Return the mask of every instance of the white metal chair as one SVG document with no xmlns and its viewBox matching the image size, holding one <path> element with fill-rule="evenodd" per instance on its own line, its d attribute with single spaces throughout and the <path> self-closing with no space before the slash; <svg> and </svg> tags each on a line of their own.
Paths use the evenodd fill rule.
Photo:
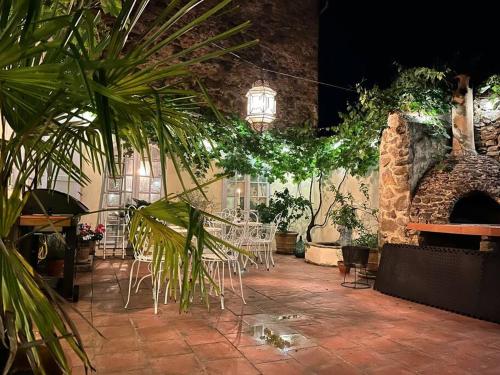
<svg viewBox="0 0 500 375">
<path fill-rule="evenodd" d="M 248 232 L 246 246 L 249 252 L 252 253 L 255 259 L 260 261 L 261 265 L 264 262 L 268 271 L 270 270 L 270 265 L 275 266 L 275 264 L 272 252 L 273 245 L 277 228 L 281 220 L 281 215 L 277 215 L 274 219 L 272 223 L 252 227 L 248 226 Z M 244 261 L 243 265 L 245 270 L 248 260 L 248 256 Z M 256 261 L 256 269 L 258 265 Z"/>
<path fill-rule="evenodd" d="M 245 304 L 241 274 L 241 269 L 239 261 L 239 253 L 231 248 L 222 245 L 218 254 L 210 251 L 203 254 L 202 259 L 209 272 L 210 277 L 217 283 L 218 289 L 217 294 L 219 295 L 222 309 L 224 309 L 225 276 L 226 266 L 229 276 L 232 290 L 236 293 L 232 278 L 232 271 L 236 273 L 238 276 L 240 287 L 240 297 Z M 232 226 L 222 225 L 221 236 L 222 239 L 234 246 L 240 248 L 244 239 L 245 231 L 243 227 L 239 226 Z"/>
<path fill-rule="evenodd" d="M 141 284 L 146 278 L 151 277 L 155 315 L 157 313 L 158 305 L 158 300 L 159 278 L 160 272 L 157 272 L 158 276 L 153 278 L 153 256 L 152 249 L 147 236 L 145 238 L 142 243 L 139 243 L 137 234 L 132 244 L 133 245 L 134 259 L 130 269 L 128 294 L 125 309 L 129 305 L 132 287 L 135 287 L 135 293 L 137 293 Z M 139 279 L 139 272 L 141 264 L 146 264 L 149 272 Z M 134 268 L 135 270 L 135 280 L 132 285 L 132 280 L 134 277 Z"/>
</svg>

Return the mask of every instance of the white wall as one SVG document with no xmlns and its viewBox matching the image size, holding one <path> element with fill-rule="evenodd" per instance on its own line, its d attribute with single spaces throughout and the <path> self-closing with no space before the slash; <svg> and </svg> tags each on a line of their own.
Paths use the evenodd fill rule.
<svg viewBox="0 0 500 375">
<path fill-rule="evenodd" d="M 342 185 L 341 190 L 342 193 L 351 193 L 356 201 L 361 202 L 365 199 L 359 188 L 362 183 L 368 185 L 369 198 L 368 205 L 372 208 L 378 208 L 378 171 L 374 171 L 366 177 L 359 178 L 348 176 Z M 340 170 L 336 170 L 332 174 L 323 184 L 323 201 L 322 208 L 319 214 L 317 222 L 323 222 L 328 209 L 334 198 L 333 193 L 328 189 L 332 184 L 338 186 L 344 175 L 344 171 Z M 310 185 L 310 180 L 297 185 L 291 182 L 285 183 L 276 182 L 271 185 L 271 193 L 288 188 L 293 195 L 301 195 L 309 199 Z M 339 239 L 339 234 L 334 225 L 333 226 L 328 219 L 327 224 L 323 227 L 314 229 L 312 233 L 313 241 L 320 242 L 331 242 Z M 296 231 L 303 235 L 304 241 L 308 220 L 302 219 L 292 225 L 291 229 Z M 377 229 L 377 222 L 375 218 L 365 214 L 361 214 L 361 217 L 367 227 L 372 229 L 375 233 Z M 319 185 L 316 181 L 313 185 L 312 201 L 315 209 L 319 203 Z"/>
</svg>

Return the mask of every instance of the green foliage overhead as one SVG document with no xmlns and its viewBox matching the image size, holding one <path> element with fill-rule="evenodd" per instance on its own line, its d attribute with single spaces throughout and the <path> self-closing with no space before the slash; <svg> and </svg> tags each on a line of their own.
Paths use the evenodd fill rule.
<svg viewBox="0 0 500 375">
<path fill-rule="evenodd" d="M 434 136 L 447 136 L 447 125 L 439 118 L 450 111 L 451 87 L 447 79 L 447 72 L 426 68 L 403 69 L 399 67 L 397 77 L 389 87 L 383 89 L 379 87 L 366 88 L 361 85 L 357 85 L 358 99 L 355 104 L 349 104 L 345 112 L 340 114 L 340 123 L 331 127 L 329 136 L 319 138 L 310 123 L 299 125 L 295 124 L 283 129 L 276 129 L 260 134 L 255 133 L 244 120 L 232 119 L 226 126 L 213 122 L 207 127 L 212 139 L 217 141 L 211 145 L 211 156 L 225 172 L 266 176 L 271 182 L 276 180 L 285 181 L 290 178 L 297 183 L 321 174 L 327 176 L 334 170 L 342 168 L 348 170 L 351 175 L 364 175 L 378 163 L 378 148 L 381 134 L 387 123 L 387 116 L 395 111 L 417 113 L 428 120 L 423 124 Z"/>
</svg>

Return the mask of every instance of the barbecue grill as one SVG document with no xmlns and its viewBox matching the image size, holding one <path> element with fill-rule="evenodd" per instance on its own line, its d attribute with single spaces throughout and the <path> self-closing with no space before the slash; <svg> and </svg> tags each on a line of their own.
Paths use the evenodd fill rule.
<svg viewBox="0 0 500 375">
<path fill-rule="evenodd" d="M 69 300 L 78 301 L 78 286 L 74 284 L 75 276 L 75 258 L 77 247 L 77 226 L 79 219 L 77 215 L 89 212 L 88 208 L 79 201 L 67 194 L 58 191 L 46 189 L 35 189 L 30 192 L 30 195 L 19 220 L 19 236 L 23 237 L 20 243 L 20 252 L 36 271 L 38 268 L 38 258 L 39 240 L 42 235 L 56 232 L 60 232 L 64 235 L 66 244 L 66 249 L 64 257 L 64 271 L 62 279 L 58 280 L 57 285 L 57 289 L 62 296 Z M 43 205 L 43 210 L 40 206 L 39 201 Z"/>
</svg>

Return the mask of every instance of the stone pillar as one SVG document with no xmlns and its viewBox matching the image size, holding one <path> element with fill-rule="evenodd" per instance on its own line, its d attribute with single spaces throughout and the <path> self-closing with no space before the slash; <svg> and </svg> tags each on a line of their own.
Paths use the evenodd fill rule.
<svg viewBox="0 0 500 375">
<path fill-rule="evenodd" d="M 469 86 L 469 81 L 470 77 L 462 74 L 456 77 L 458 81 L 458 86 L 454 92 L 452 100 L 453 105 L 452 112 L 452 130 L 453 134 L 452 151 L 452 155 L 456 156 L 468 153 L 475 153 L 474 136 L 473 95 L 472 89 Z"/>
<path fill-rule="evenodd" d="M 414 193 L 422 176 L 439 160 L 446 154 L 446 142 L 430 135 L 426 131 L 427 125 L 420 123 L 411 116 L 396 113 L 390 115 L 388 119 L 388 126 L 383 133 L 380 146 L 379 211 L 379 242 L 382 246 L 385 242 L 394 243 L 401 243 L 414 244 L 418 243 L 417 233 L 406 228 L 410 220 L 410 210 Z"/>
<path fill-rule="evenodd" d="M 409 209 L 411 201 L 410 174 L 409 151 L 410 153 L 410 139 L 409 128 L 406 120 L 400 114 L 391 114 L 388 119 L 388 127 L 383 131 L 380 148 L 380 168 L 379 191 L 380 196 L 379 205 L 379 244 L 382 245 L 387 242 L 392 243 L 409 243 L 406 229 L 409 219 Z"/>
</svg>

